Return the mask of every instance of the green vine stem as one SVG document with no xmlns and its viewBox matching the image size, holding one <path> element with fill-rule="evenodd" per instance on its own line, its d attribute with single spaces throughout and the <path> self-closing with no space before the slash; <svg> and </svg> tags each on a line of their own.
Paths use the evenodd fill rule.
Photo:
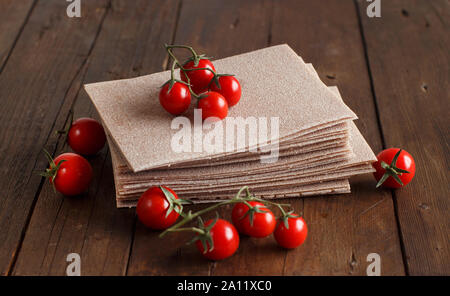
<svg viewBox="0 0 450 296">
<path fill-rule="evenodd" d="M 182 220 L 173 226 L 167 229 L 158 236 L 161 237 L 165 236 L 168 232 L 183 231 L 193 231 L 199 233 L 201 233 L 197 230 L 202 230 L 194 227 L 186 228 L 182 228 L 180 227 L 196 218 L 206 213 L 214 210 L 222 206 L 230 204 L 239 203 L 245 203 L 251 209 L 251 205 L 247 202 L 252 201 L 257 201 L 262 203 L 265 205 L 273 205 L 278 207 L 282 213 L 283 217 L 287 215 L 285 209 L 284 211 L 283 206 L 290 207 L 290 204 L 281 204 L 266 200 L 261 199 L 251 195 L 250 191 L 248 186 L 243 186 L 238 192 L 235 197 L 229 200 L 223 201 L 201 210 L 194 213 L 190 211 L 186 214 Z M 246 197 L 241 197 L 241 195 L 244 190 L 246 191 Z"/>
<path fill-rule="evenodd" d="M 165 47 L 167 51 L 171 50 L 175 48 L 178 48 L 187 49 L 191 52 L 192 56 L 192 58 L 194 61 L 194 65 L 197 66 L 199 61 L 203 56 L 202 55 L 198 55 L 195 51 L 191 46 L 181 45 L 169 45 L 165 44 Z"/>
<path fill-rule="evenodd" d="M 203 70 L 211 71 L 214 76 L 212 80 L 216 80 L 217 75 L 215 71 L 209 68 L 205 68 L 185 69 L 173 52 L 172 49 L 176 48 L 180 48 L 187 49 L 192 53 L 192 57 L 190 58 L 194 60 L 194 65 L 197 66 L 200 59 L 205 57 L 202 55 L 198 55 L 192 47 L 183 45 L 169 45 L 165 44 L 165 48 L 170 57 L 173 59 L 173 62 L 171 70 L 171 78 L 166 84 L 170 82 L 171 86 L 169 88 L 169 92 L 172 86 L 176 82 L 182 82 L 176 79 L 175 79 L 174 75 L 175 67 L 178 66 L 180 70 L 184 73 L 188 83 L 185 83 L 188 87 L 191 94 L 193 96 L 197 99 L 201 99 L 201 95 L 197 94 L 192 90 L 190 80 L 186 72 L 192 71 Z"/>
</svg>

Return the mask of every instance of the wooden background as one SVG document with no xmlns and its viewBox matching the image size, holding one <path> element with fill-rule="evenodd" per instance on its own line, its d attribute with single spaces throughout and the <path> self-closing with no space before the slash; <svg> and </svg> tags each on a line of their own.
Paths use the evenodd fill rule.
<svg viewBox="0 0 450 296">
<path fill-rule="evenodd" d="M 381 254 L 381 275 L 450 275 L 449 236 L 449 36 L 449 2 L 445 0 L 382 0 L 381 18 L 369 18 L 366 14 L 367 1 L 361 0 L 247 0 L 150 0 L 82 0 L 82 18 L 68 18 L 66 14 L 67 2 L 63 0 L 0 0 L 0 190 L 0 272 L 5 275 L 65 275 L 67 253 L 81 254 L 81 275 L 366 275 L 368 253 Z M 414 155 L 418 171 L 412 183 L 402 190 L 376 190 L 373 177 L 368 175 L 352 179 L 352 195 L 290 199 L 297 211 L 302 211 L 309 227 L 309 237 L 303 246 L 290 252 L 278 248 L 272 238 L 258 239 L 243 238 L 238 252 L 227 260 L 215 263 L 203 260 L 194 247 L 183 245 L 190 235 L 179 234 L 157 239 L 157 233 L 144 228 L 137 220 L 133 209 L 116 210 L 110 155 L 106 148 L 97 156 L 89 159 L 95 171 L 95 178 L 87 194 L 79 198 L 64 198 L 54 193 L 50 185 L 36 174 L 47 167 L 42 151 L 44 147 L 56 155 L 69 149 L 55 133 L 67 121 L 69 110 L 74 107 L 76 117 L 97 115 L 82 87 L 84 83 L 133 77 L 163 70 L 168 65 L 163 43 L 190 44 L 200 51 L 219 58 L 286 42 L 308 62 L 312 62 L 326 85 L 338 85 L 345 101 L 360 117 L 356 123 L 375 152 L 387 147 L 402 147 Z M 228 218 L 228 208 L 221 213 Z"/>
</svg>

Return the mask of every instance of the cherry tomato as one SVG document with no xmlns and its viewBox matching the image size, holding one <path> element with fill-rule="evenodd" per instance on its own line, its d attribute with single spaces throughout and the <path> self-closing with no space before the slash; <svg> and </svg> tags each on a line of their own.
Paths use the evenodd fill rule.
<svg viewBox="0 0 450 296">
<path fill-rule="evenodd" d="M 218 219 L 210 231 L 210 233 L 214 246 L 213 250 L 209 250 L 210 246 L 208 242 L 206 244 L 208 251 L 204 254 L 204 249 L 202 244 L 200 240 L 196 240 L 196 245 L 197 249 L 201 252 L 204 257 L 211 260 L 221 260 L 229 257 L 235 253 L 238 248 L 239 244 L 239 236 L 237 231 L 233 225 L 227 221 L 222 219 Z M 207 226 L 215 220 L 211 220 L 206 221 L 205 226 Z"/>
<path fill-rule="evenodd" d="M 184 84 L 179 82 L 175 82 L 169 92 L 169 88 L 170 84 L 166 83 L 161 89 L 159 95 L 160 103 L 165 110 L 170 113 L 174 115 L 178 115 L 184 112 L 188 109 L 191 102 L 191 95 L 188 86 Z"/>
<path fill-rule="evenodd" d="M 275 230 L 274 235 L 275 239 L 280 246 L 289 249 L 295 248 L 301 245 L 305 240 L 307 236 L 307 226 L 303 218 L 297 215 L 291 215 L 297 217 L 288 217 L 287 220 L 289 227 L 287 229 L 283 219 L 279 219 L 277 226 Z"/>
<path fill-rule="evenodd" d="M 246 214 L 249 210 L 249 207 L 244 203 L 238 203 L 233 207 L 232 214 L 232 219 L 233 223 L 240 232 L 247 235 L 260 238 L 265 237 L 269 235 L 274 231 L 276 224 L 276 219 L 272 211 L 265 207 L 263 203 L 255 201 L 250 201 L 249 204 L 253 207 L 258 207 L 258 211 L 253 211 L 253 223 L 251 223 L 250 218 L 250 213 Z"/>
<path fill-rule="evenodd" d="M 229 107 L 236 105 L 239 101 L 241 97 L 241 87 L 239 82 L 235 77 L 231 76 L 220 76 L 218 80 L 219 80 L 220 88 L 219 87 L 213 80 L 210 85 L 210 89 L 223 95 L 227 101 Z"/>
<path fill-rule="evenodd" d="M 374 173 L 375 178 L 378 182 L 377 187 L 381 185 L 385 187 L 392 188 L 400 188 L 408 184 L 414 177 L 416 168 L 414 158 L 406 151 L 402 149 L 394 164 L 394 158 L 400 150 L 399 148 L 390 148 L 380 152 L 377 156 L 378 161 L 373 164 L 376 171 Z M 397 182 L 399 181 L 394 178 L 398 178 L 401 182 Z M 384 169 L 382 162 L 384 162 Z"/>
<path fill-rule="evenodd" d="M 64 153 L 53 159 L 56 166 L 63 160 L 64 160 L 60 165 L 56 173 L 54 180 L 50 177 L 50 181 L 54 186 L 56 190 L 64 195 L 71 196 L 78 195 L 86 191 L 92 179 L 93 175 L 92 167 L 86 159 L 79 155 L 74 153 Z"/>
<path fill-rule="evenodd" d="M 97 120 L 90 118 L 80 118 L 73 122 L 68 132 L 67 140 L 70 147 L 77 153 L 84 155 L 93 155 L 97 153 L 104 147 L 106 140 L 106 136 L 104 130 L 102 126 Z"/>
<path fill-rule="evenodd" d="M 208 86 L 210 82 L 214 75 L 211 71 L 207 70 L 197 70 L 193 71 L 187 71 L 187 75 L 189 78 L 192 90 L 197 94 L 203 93 L 203 92 L 207 91 Z M 190 69 L 207 68 L 215 71 L 214 66 L 210 60 L 206 59 L 200 59 L 198 64 L 196 67 L 193 60 L 186 62 L 183 66 L 184 69 Z M 183 82 L 188 82 L 186 75 L 183 71 L 180 76 Z"/>
<path fill-rule="evenodd" d="M 166 218 L 167 211 L 170 205 L 165 195 L 160 187 L 155 186 L 150 188 L 142 194 L 138 201 L 136 208 L 137 215 L 140 221 L 146 226 L 152 229 L 156 229 L 158 230 L 165 229 L 173 225 L 180 215 L 173 209 Z M 178 198 L 177 194 L 173 190 L 169 188 L 164 186 L 164 188 L 170 191 L 176 200 Z"/>
<path fill-rule="evenodd" d="M 225 98 L 219 93 L 210 91 L 203 94 L 201 98 L 198 103 L 198 108 L 202 110 L 202 119 L 204 120 L 210 117 L 215 117 L 220 119 L 224 119 L 228 113 L 228 104 Z"/>
</svg>

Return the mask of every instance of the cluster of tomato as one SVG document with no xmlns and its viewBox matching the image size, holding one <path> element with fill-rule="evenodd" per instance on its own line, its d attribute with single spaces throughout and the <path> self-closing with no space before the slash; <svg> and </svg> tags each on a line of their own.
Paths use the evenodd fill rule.
<svg viewBox="0 0 450 296">
<path fill-rule="evenodd" d="M 165 186 L 155 186 L 148 189 L 140 198 L 137 205 L 137 216 L 142 223 L 151 229 L 173 231 L 192 231 L 197 233 L 193 240 L 204 257 L 213 260 L 222 260 L 234 254 L 239 246 L 239 233 L 256 238 L 262 238 L 273 234 L 276 241 L 280 246 L 289 249 L 296 248 L 304 242 L 307 236 L 307 226 L 303 218 L 291 211 L 286 213 L 281 206 L 277 204 L 282 212 L 282 217 L 277 220 L 271 210 L 265 205 L 267 201 L 263 201 L 250 197 L 243 199 L 233 199 L 200 211 L 194 214 L 190 212 L 186 215 L 182 210 L 182 204 L 187 204 L 188 202 L 179 198 L 173 190 Z M 182 228 L 177 227 L 191 221 L 195 217 L 199 217 L 208 211 L 230 203 L 235 203 L 231 213 L 232 223 L 226 220 L 217 218 L 204 222 L 200 218 L 198 227 Z M 184 219 L 173 227 L 171 227 L 177 220 L 181 214 Z"/>
<path fill-rule="evenodd" d="M 79 195 L 87 190 L 93 178 L 93 171 L 89 162 L 81 155 L 90 156 L 97 154 L 104 146 L 106 141 L 106 136 L 102 125 L 94 119 L 90 118 L 80 118 L 72 123 L 72 116 L 70 116 L 70 125 L 68 129 L 63 131 L 58 132 L 66 135 L 68 144 L 75 153 L 62 153 L 53 160 L 51 156 L 48 152 L 44 150 L 48 159 L 50 166 L 42 175 L 47 177 L 56 190 L 64 195 L 71 196 Z"/>
<path fill-rule="evenodd" d="M 163 108 L 168 112 L 174 115 L 179 115 L 185 112 L 190 106 L 192 97 L 198 99 L 198 103 L 197 108 L 202 110 L 202 119 L 211 118 L 209 117 L 222 119 L 227 116 L 229 107 L 236 105 L 239 101 L 241 97 L 241 87 L 239 82 L 233 75 L 225 74 L 217 74 L 213 63 L 203 55 L 198 55 L 191 47 L 175 45 L 166 45 L 166 50 L 174 61 L 171 72 L 171 79 L 164 84 L 161 89 L 159 95 L 159 101 Z M 182 48 L 189 49 L 193 56 L 181 65 L 178 60 L 172 52 L 172 48 Z M 181 80 L 175 78 L 174 74 L 175 66 L 180 67 L 180 72 Z"/>
<path fill-rule="evenodd" d="M 191 221 L 195 217 L 199 217 L 199 226 L 183 229 L 175 227 L 174 231 L 185 230 L 191 230 L 197 233 L 194 240 L 199 251 L 207 258 L 213 260 L 219 260 L 227 258 L 235 253 L 239 245 L 239 233 L 252 237 L 258 238 L 267 237 L 273 233 L 275 239 L 280 246 L 289 249 L 298 247 L 305 241 L 307 234 L 307 226 L 302 217 L 291 212 L 286 213 L 281 205 L 269 202 L 278 206 L 283 215 L 277 220 L 272 211 L 265 205 L 266 201 L 251 198 L 225 201 L 221 204 L 235 203 L 231 215 L 232 223 L 220 218 L 207 220 L 205 224 L 200 218 L 201 210 L 196 215 L 189 212 L 187 216 L 183 211 L 183 205 L 191 202 L 179 198 L 175 192 L 166 186 L 150 187 L 140 198 L 137 205 L 137 215 L 140 221 L 149 228 L 168 231 L 180 224 Z M 72 123 L 67 130 L 60 132 L 66 134 L 69 145 L 75 153 L 63 153 L 54 159 L 46 152 L 51 166 L 42 174 L 48 178 L 56 190 L 65 195 L 70 196 L 78 195 L 86 191 L 93 177 L 92 167 L 89 163 L 81 154 L 87 156 L 96 154 L 102 149 L 106 141 L 105 132 L 100 123 L 91 118 L 80 118 Z M 377 155 L 378 160 L 374 165 L 375 171 L 374 176 L 378 182 L 377 187 L 399 188 L 409 183 L 415 175 L 415 161 L 409 153 L 401 149 L 391 148 L 381 152 Z M 184 219 L 175 226 L 171 227 L 181 215 Z"/>
<path fill-rule="evenodd" d="M 245 235 L 256 238 L 262 238 L 273 234 L 276 241 L 280 246 L 289 249 L 296 248 L 304 242 L 307 236 L 307 226 L 303 218 L 291 211 L 286 213 L 281 205 L 255 198 L 239 199 L 240 193 L 233 199 L 221 203 L 218 205 L 234 204 L 231 214 L 232 223 L 218 218 L 209 220 L 204 223 L 199 216 L 218 207 L 213 206 L 193 214 L 190 212 L 186 215 L 183 211 L 183 205 L 190 202 L 180 199 L 172 189 L 162 186 L 149 188 L 140 198 L 137 205 L 137 214 L 140 221 L 146 226 L 152 229 L 160 230 L 167 229 L 162 235 L 169 231 L 193 231 L 197 233 L 192 241 L 196 243 L 197 248 L 205 258 L 212 260 L 221 260 L 229 257 L 235 253 L 239 245 L 239 234 Z M 401 149 L 391 148 L 382 151 L 377 156 L 378 160 L 374 165 L 375 170 L 374 175 L 378 182 L 377 187 L 382 186 L 389 188 L 399 188 L 408 184 L 413 178 L 415 174 L 415 161 L 409 153 Z M 264 203 L 277 204 L 283 215 L 277 220 L 272 212 Z M 199 218 L 199 227 L 182 228 L 178 227 L 193 220 L 195 217 Z M 184 220 L 174 225 L 181 214 Z"/>
</svg>

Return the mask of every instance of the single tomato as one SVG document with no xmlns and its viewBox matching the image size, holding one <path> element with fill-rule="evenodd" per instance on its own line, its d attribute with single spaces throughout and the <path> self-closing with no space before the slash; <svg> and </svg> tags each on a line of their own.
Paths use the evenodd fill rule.
<svg viewBox="0 0 450 296">
<path fill-rule="evenodd" d="M 74 153 L 64 153 L 52 160 L 49 154 L 46 152 L 50 163 L 50 167 L 43 175 L 49 178 L 49 180 L 56 190 L 64 195 L 71 196 L 78 195 L 86 191 L 92 179 L 93 175 L 92 167 L 86 159 L 79 155 Z"/>
<path fill-rule="evenodd" d="M 265 237 L 269 235 L 274 231 L 276 224 L 276 219 L 272 211 L 266 207 L 263 203 L 256 201 L 249 201 L 249 203 L 252 208 L 249 211 L 249 207 L 244 203 L 238 203 L 233 207 L 232 214 L 232 219 L 233 223 L 240 232 L 249 236 L 258 238 Z"/>
<path fill-rule="evenodd" d="M 274 232 L 275 239 L 280 246 L 289 249 L 295 248 L 301 245 L 305 240 L 307 236 L 307 226 L 303 218 L 299 216 L 291 213 L 288 217 L 279 219 L 277 226 Z"/>
<path fill-rule="evenodd" d="M 203 94 L 202 95 L 198 102 L 198 108 L 202 110 L 202 119 L 204 120 L 211 117 L 223 119 L 227 116 L 228 112 L 228 104 L 225 98 L 219 93 L 210 91 Z"/>
<path fill-rule="evenodd" d="M 220 219 L 215 220 L 211 219 L 206 222 L 203 226 L 208 227 L 212 222 L 216 221 L 212 228 L 210 229 L 208 234 L 211 238 L 214 246 L 210 246 L 209 242 L 206 241 L 205 244 L 207 248 L 206 252 L 200 239 L 196 241 L 196 245 L 197 249 L 201 252 L 204 257 L 211 260 L 221 260 L 229 257 L 235 253 L 239 246 L 239 236 L 237 231 L 233 225 L 226 220 Z"/>
<path fill-rule="evenodd" d="M 73 151 L 79 154 L 86 155 L 93 155 L 97 153 L 104 147 L 106 140 L 106 136 L 104 130 L 102 126 L 97 120 L 90 118 L 79 118 L 71 124 L 71 126 L 68 132 L 67 139 L 69 145 Z"/>
<path fill-rule="evenodd" d="M 406 151 L 398 148 L 390 148 L 384 150 L 377 155 L 378 161 L 372 164 L 376 171 L 374 173 L 375 178 L 378 182 L 377 187 L 382 186 L 390 188 L 400 188 L 408 184 L 413 179 L 416 169 L 414 158 Z"/>
<path fill-rule="evenodd" d="M 210 85 L 210 90 L 217 92 L 223 95 L 227 102 L 229 107 L 236 105 L 239 101 L 241 97 L 241 87 L 239 82 L 234 76 L 230 76 L 219 76 L 218 81 L 219 85 L 213 80 Z"/>
<path fill-rule="evenodd" d="M 191 101 L 191 95 L 188 86 L 184 84 L 179 82 L 175 82 L 169 92 L 170 83 L 166 83 L 161 89 L 159 95 L 159 99 L 162 106 L 166 111 L 174 115 L 178 115 L 183 113 L 189 108 Z"/>
<path fill-rule="evenodd" d="M 192 90 L 197 94 L 203 93 L 203 92 L 207 91 L 210 82 L 214 76 L 214 73 L 205 69 L 210 69 L 215 72 L 214 64 L 208 59 L 200 59 L 196 67 L 193 60 L 188 61 L 183 65 L 183 69 L 191 70 L 193 71 L 187 71 L 186 74 L 183 71 L 180 75 L 182 80 L 187 83 L 188 81 L 187 77 L 188 77 Z M 194 69 L 204 68 L 204 70 L 196 70 Z"/>
<path fill-rule="evenodd" d="M 173 208 L 167 216 L 170 205 L 169 201 L 166 196 L 162 189 L 158 186 L 155 186 L 150 188 L 142 194 L 138 201 L 136 208 L 136 212 L 139 220 L 146 226 L 152 229 L 160 230 L 165 229 L 173 225 L 180 215 Z M 177 200 L 178 198 L 177 194 L 173 190 L 169 188 L 164 186 L 165 189 L 169 191 L 172 195 L 172 199 Z"/>
</svg>

